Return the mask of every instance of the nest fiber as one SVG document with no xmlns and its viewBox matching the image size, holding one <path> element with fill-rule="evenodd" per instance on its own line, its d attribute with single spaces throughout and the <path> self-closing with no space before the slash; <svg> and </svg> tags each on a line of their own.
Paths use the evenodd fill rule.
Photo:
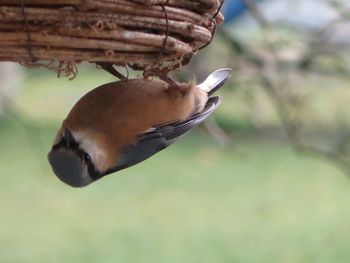
<svg viewBox="0 0 350 263">
<path fill-rule="evenodd" d="M 132 68 L 149 72 L 161 71 L 166 73 L 183 65 L 189 63 L 192 56 L 197 50 L 211 42 L 217 24 L 222 22 L 223 18 L 219 11 L 221 2 L 216 0 L 71 0 L 0 0 L 0 61 L 13 61 L 28 65 L 42 65 L 70 73 L 74 70 L 75 64 L 84 61 L 97 63 L 101 62 L 121 66 L 128 66 Z"/>
</svg>

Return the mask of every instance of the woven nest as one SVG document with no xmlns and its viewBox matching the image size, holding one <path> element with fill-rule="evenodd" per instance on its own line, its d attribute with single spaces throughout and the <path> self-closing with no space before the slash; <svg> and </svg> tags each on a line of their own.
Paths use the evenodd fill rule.
<svg viewBox="0 0 350 263">
<path fill-rule="evenodd" d="M 77 70 L 76 64 L 85 61 L 96 63 L 100 65 L 105 64 L 121 66 L 128 66 L 135 69 L 144 71 L 148 75 L 165 74 L 190 62 L 193 54 L 211 42 L 216 26 L 224 20 L 219 11 L 222 2 L 218 0 L 0 0 L 0 61 L 13 61 L 29 66 L 41 65 L 55 70 L 60 74 L 75 75 Z"/>
</svg>

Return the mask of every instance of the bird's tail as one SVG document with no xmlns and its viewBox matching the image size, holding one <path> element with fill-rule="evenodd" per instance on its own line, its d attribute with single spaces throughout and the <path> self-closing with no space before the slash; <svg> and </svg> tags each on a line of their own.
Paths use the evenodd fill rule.
<svg viewBox="0 0 350 263">
<path fill-rule="evenodd" d="M 208 97 L 209 96 L 211 95 L 219 89 L 232 74 L 232 69 L 228 68 L 223 68 L 225 69 L 220 69 L 215 71 L 208 76 L 205 81 L 198 85 L 197 84 L 197 88 L 199 88 L 203 90 L 208 93 Z"/>
</svg>

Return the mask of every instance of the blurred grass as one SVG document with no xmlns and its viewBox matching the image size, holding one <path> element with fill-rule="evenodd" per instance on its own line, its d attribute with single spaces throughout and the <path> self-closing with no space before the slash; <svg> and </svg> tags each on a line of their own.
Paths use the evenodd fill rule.
<svg viewBox="0 0 350 263">
<path fill-rule="evenodd" d="M 108 80 L 108 75 L 81 74 L 72 82 L 49 75 L 38 73 L 26 76 L 23 91 L 17 102 L 19 113 L 5 117 L 0 122 L 0 262 L 196 262 L 321 262 L 350 262 L 350 252 L 348 248 L 350 241 L 349 181 L 338 170 L 327 164 L 316 160 L 299 157 L 293 153 L 287 144 L 272 139 L 264 140 L 249 136 L 242 137 L 228 149 L 220 148 L 213 140 L 198 129 L 168 149 L 140 165 L 107 177 L 85 189 L 72 189 L 61 183 L 54 177 L 46 160 L 46 155 L 56 131 L 72 104 L 86 91 Z"/>
</svg>

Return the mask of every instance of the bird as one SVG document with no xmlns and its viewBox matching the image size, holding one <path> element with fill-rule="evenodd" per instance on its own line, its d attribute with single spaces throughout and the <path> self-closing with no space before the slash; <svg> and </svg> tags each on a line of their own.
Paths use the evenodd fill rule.
<svg viewBox="0 0 350 263">
<path fill-rule="evenodd" d="M 220 104 L 223 99 L 219 96 L 210 96 L 218 90 L 231 75 L 233 70 L 227 68 L 214 71 L 209 75 L 205 81 L 198 85 L 193 82 L 170 84 L 160 79 L 143 79 L 139 78 L 122 81 L 116 81 L 97 87 L 86 94 L 75 104 L 62 124 L 55 138 L 51 149 L 48 155 L 48 160 L 55 175 L 64 183 L 77 188 L 84 187 L 108 175 L 142 162 L 156 153 L 166 148 L 193 128 L 204 121 Z"/>
</svg>

